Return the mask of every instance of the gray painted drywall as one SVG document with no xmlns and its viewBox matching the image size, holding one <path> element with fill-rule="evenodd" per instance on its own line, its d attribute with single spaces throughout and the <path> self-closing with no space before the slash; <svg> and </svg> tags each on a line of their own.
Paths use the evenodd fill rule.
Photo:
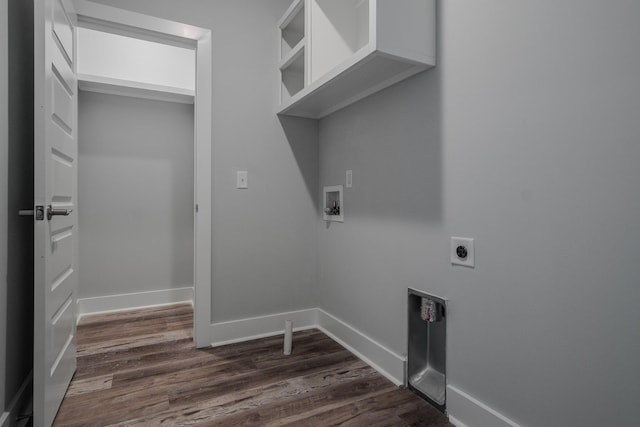
<svg viewBox="0 0 640 427">
<path fill-rule="evenodd" d="M 6 206 L 8 201 L 8 98 L 8 2 L 0 2 L 0 9 L 0 200 L 1 206 Z M 0 418 L 6 406 L 5 397 L 5 362 L 7 350 L 6 345 L 6 334 L 8 326 L 6 314 L 7 304 L 7 241 L 7 209 L 0 209 Z"/>
<path fill-rule="evenodd" d="M 278 97 L 278 51 L 276 23 L 290 4 L 289 0 L 256 1 L 250 0 L 197 1 L 147 0 L 132 2 L 125 0 L 100 0 L 101 3 L 211 29 L 213 66 L 212 89 L 213 96 L 212 129 L 212 320 L 216 322 L 225 320 L 238 319 L 314 306 L 312 291 L 317 281 L 316 232 L 317 144 L 316 123 L 312 121 L 279 121 L 275 113 Z M 249 190 L 235 190 L 235 174 L 236 170 L 248 170 Z"/>
<path fill-rule="evenodd" d="M 193 105 L 154 101 L 104 94 L 79 92 L 79 180 L 78 193 L 79 227 L 79 298 L 99 297 L 138 292 L 165 290 L 193 285 Z"/>
<path fill-rule="evenodd" d="M 636 402 L 640 385 L 636 361 L 640 358 L 639 315 L 635 307 L 639 291 L 636 273 L 639 206 L 639 106 L 638 5 L 634 2 L 563 1 L 559 2 L 439 2 L 440 66 L 320 121 L 320 179 L 313 194 L 318 201 L 319 186 L 344 182 L 344 169 L 354 170 L 354 188 L 345 192 L 345 224 L 319 225 L 319 305 L 396 351 L 405 352 L 405 289 L 410 286 L 450 298 L 448 372 L 450 383 L 518 422 L 528 425 L 631 425 L 640 415 Z M 213 320 L 224 320 L 305 307 L 314 300 L 310 291 L 315 275 L 313 225 L 319 213 L 306 187 L 313 184 L 315 139 L 304 134 L 315 125 L 308 121 L 279 123 L 272 113 L 277 93 L 273 24 L 289 2 L 192 2 L 103 0 L 110 4 L 213 29 L 214 38 L 214 139 Z M 450 235 L 476 237 L 476 269 L 451 267 L 448 257 Z M 234 169 L 249 169 L 249 190 L 233 191 Z"/>
<path fill-rule="evenodd" d="M 405 293 L 409 286 L 450 298 L 448 325 L 448 382 L 522 425 L 635 425 L 640 417 L 640 377 L 639 280 L 640 156 L 640 54 L 640 3 L 632 1 L 563 0 L 535 2 L 475 1 L 439 3 L 439 66 L 320 121 L 320 185 L 344 183 L 345 169 L 353 169 L 354 188 L 344 193 L 345 224 L 319 225 L 319 305 L 396 351 L 405 352 Z M 449 262 L 449 239 L 451 235 L 476 237 L 476 268 L 452 267 Z"/>
<path fill-rule="evenodd" d="M 6 170 L 8 174 L 7 211 L 7 271 L 6 352 L 5 404 L 9 403 L 16 395 L 22 385 L 27 380 L 32 369 L 33 341 L 33 219 L 28 217 L 19 217 L 16 211 L 33 206 L 33 32 L 33 3 L 19 0 L 10 0 L 8 4 L 9 20 L 8 24 L 9 42 L 8 58 L 9 68 L 9 111 L 8 166 Z"/>
</svg>

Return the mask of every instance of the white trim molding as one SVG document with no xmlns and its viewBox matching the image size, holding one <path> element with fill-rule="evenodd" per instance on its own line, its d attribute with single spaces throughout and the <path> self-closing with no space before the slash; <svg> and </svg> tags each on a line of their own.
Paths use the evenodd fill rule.
<svg viewBox="0 0 640 427">
<path fill-rule="evenodd" d="M 317 328 L 337 342 L 380 373 L 396 385 L 404 385 L 405 358 L 389 349 L 336 317 L 319 308 L 301 310 L 216 323 L 210 325 L 211 346 L 215 347 L 223 345 L 283 334 L 286 320 L 292 320 L 294 331 Z"/>
<path fill-rule="evenodd" d="M 318 321 L 317 328 L 329 336 L 388 379 L 398 386 L 404 385 L 405 357 L 396 353 L 348 324 L 340 319 L 321 309 L 318 309 Z"/>
<path fill-rule="evenodd" d="M 519 427 L 521 426 L 492 408 L 452 385 L 447 385 L 447 410 L 451 423 L 458 427 Z"/>
<path fill-rule="evenodd" d="M 212 309 L 211 295 L 212 283 L 212 130 L 211 124 L 212 114 L 212 42 L 211 31 L 206 31 L 197 37 L 196 60 L 196 89 L 194 110 L 195 126 L 194 167 L 194 180 L 195 184 L 194 199 L 195 204 L 194 217 L 194 289 L 196 297 L 194 307 L 194 340 L 197 347 L 201 347 L 207 345 L 207 325 L 211 323 Z"/>
<path fill-rule="evenodd" d="M 206 36 L 211 30 L 146 15 L 131 11 L 108 6 L 85 0 L 72 0 L 77 13 L 78 25 L 83 27 L 105 32 L 181 47 L 190 48 L 194 47 L 198 40 Z"/>
<path fill-rule="evenodd" d="M 83 316 L 92 314 L 121 311 L 141 308 L 183 303 L 193 303 L 194 290 L 192 286 L 172 289 L 142 292 L 114 295 L 98 297 L 80 298 L 77 301 L 77 306 L 78 320 Z"/>
<path fill-rule="evenodd" d="M 210 330 L 211 346 L 215 347 L 240 342 L 248 341 L 261 338 L 283 334 L 286 320 L 291 320 L 293 324 L 293 330 L 296 331 L 315 328 L 317 324 L 316 308 L 301 310 L 262 316 L 229 321 L 222 322 L 211 324 Z"/>
</svg>

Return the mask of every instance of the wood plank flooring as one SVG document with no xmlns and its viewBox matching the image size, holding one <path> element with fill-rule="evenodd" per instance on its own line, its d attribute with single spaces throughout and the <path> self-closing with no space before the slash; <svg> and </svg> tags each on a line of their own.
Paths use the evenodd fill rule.
<svg viewBox="0 0 640 427">
<path fill-rule="evenodd" d="M 446 417 L 409 391 L 397 387 L 321 332 L 316 330 L 294 332 L 292 355 L 283 356 L 283 337 L 279 336 L 215 348 L 195 349 L 192 339 L 192 309 L 190 305 L 176 305 L 167 307 L 85 317 L 77 328 L 78 368 L 55 421 L 55 426 L 344 426 L 419 426 L 450 427 Z"/>
</svg>

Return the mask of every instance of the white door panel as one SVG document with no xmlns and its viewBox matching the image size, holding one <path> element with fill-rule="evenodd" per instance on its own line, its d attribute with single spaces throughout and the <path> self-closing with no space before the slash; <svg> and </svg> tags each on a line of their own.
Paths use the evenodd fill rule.
<svg viewBox="0 0 640 427">
<path fill-rule="evenodd" d="M 74 204 L 74 197 L 76 173 L 76 168 L 75 161 L 67 155 L 51 146 L 50 159 L 51 167 L 48 174 L 48 178 L 51 184 L 51 203 L 54 207 L 63 205 L 70 206 Z M 73 218 L 63 217 L 53 217 L 55 229 L 63 227 L 67 224 L 72 224 Z M 50 133 L 53 137 L 52 143 L 55 143 L 55 137 L 60 133 L 58 128 L 54 127 Z M 61 139 L 60 145 L 76 144 L 74 140 Z M 66 150 L 67 154 L 70 151 Z"/>
<path fill-rule="evenodd" d="M 75 15 L 68 2 L 59 0 L 36 0 L 35 5 L 35 148 L 35 205 L 45 207 L 44 219 L 35 221 L 34 348 L 34 426 L 51 426 L 76 367 L 75 350 L 75 339 L 77 279 L 77 206 L 77 79 L 75 73 Z M 48 208 L 54 209 L 52 217 L 45 214 Z"/>
<path fill-rule="evenodd" d="M 54 190 L 57 191 L 52 195 L 53 199 L 52 202 L 61 203 L 71 203 L 73 198 L 73 189 L 74 167 L 73 163 L 69 161 L 53 150 L 51 157 L 52 157 Z"/>
<path fill-rule="evenodd" d="M 59 45 L 57 50 L 51 52 L 52 72 L 54 73 L 70 94 L 74 94 L 76 91 L 76 75 L 72 64 L 59 48 Z"/>
<path fill-rule="evenodd" d="M 57 233 L 52 235 L 51 275 L 52 279 L 51 284 L 51 292 L 64 292 L 65 294 L 69 292 L 68 285 L 69 284 L 68 277 L 74 272 L 72 260 L 74 247 L 73 240 L 73 235 L 70 230 L 64 229 Z M 62 301 L 57 301 L 52 308 L 54 310 L 61 305 Z"/>
<path fill-rule="evenodd" d="M 73 124 L 74 104 L 73 105 L 74 97 L 67 92 L 60 78 L 55 74 L 53 74 L 52 85 L 53 85 L 52 90 L 53 94 L 52 99 L 52 114 L 55 121 L 61 126 L 64 131 L 71 134 L 73 130 L 74 122 Z"/>
<path fill-rule="evenodd" d="M 62 49 L 61 49 L 66 55 L 70 62 L 72 62 L 73 54 L 74 39 L 73 28 L 62 5 L 59 1 L 55 1 L 54 6 L 54 11 L 53 32 Z"/>
<path fill-rule="evenodd" d="M 56 49 L 52 56 L 51 73 L 50 77 L 52 86 L 51 108 L 54 121 L 60 125 L 63 130 L 72 135 L 75 123 L 74 122 L 74 99 L 76 99 L 76 88 L 77 82 L 73 73 L 72 67 L 63 56 L 59 49 L 58 45 L 54 44 L 53 48 Z"/>
<path fill-rule="evenodd" d="M 51 342 L 52 346 L 52 350 L 49 355 L 49 362 L 54 372 L 56 367 L 55 364 L 56 360 L 63 355 L 68 345 L 70 345 L 69 339 L 73 329 L 72 296 L 68 295 L 63 304 L 57 313 L 55 313 L 52 319 L 52 338 Z"/>
<path fill-rule="evenodd" d="M 50 133 L 49 137 L 51 138 L 51 149 L 53 153 L 63 159 L 66 159 L 68 163 L 73 163 L 73 158 L 69 158 L 63 154 L 72 151 L 76 142 L 73 136 L 69 135 L 69 133 L 60 126 L 53 126 Z"/>
</svg>

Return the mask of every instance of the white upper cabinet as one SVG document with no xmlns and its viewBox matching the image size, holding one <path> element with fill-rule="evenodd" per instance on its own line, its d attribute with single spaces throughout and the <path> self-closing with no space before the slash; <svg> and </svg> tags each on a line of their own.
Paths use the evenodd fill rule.
<svg viewBox="0 0 640 427">
<path fill-rule="evenodd" d="M 428 68 L 435 66 L 435 0 L 295 0 L 278 23 L 280 31 L 280 99 L 279 114 L 316 118 L 320 118 Z"/>
</svg>

